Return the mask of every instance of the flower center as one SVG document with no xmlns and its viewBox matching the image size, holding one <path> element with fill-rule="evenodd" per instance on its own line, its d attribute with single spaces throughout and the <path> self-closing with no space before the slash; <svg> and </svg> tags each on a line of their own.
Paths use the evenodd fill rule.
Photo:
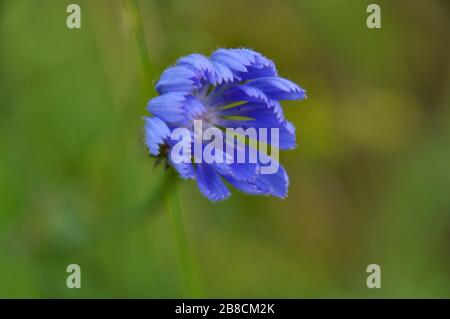
<svg viewBox="0 0 450 319">
<path fill-rule="evenodd" d="M 194 92 L 193 95 L 197 97 L 199 101 L 204 105 L 205 111 L 200 114 L 192 120 L 198 120 L 202 121 L 202 125 L 203 129 L 207 129 L 213 127 L 215 127 L 219 119 L 218 112 L 220 108 L 211 104 L 212 98 L 216 95 L 212 93 L 215 91 L 213 86 L 206 85 L 203 87 L 198 92 Z"/>
<path fill-rule="evenodd" d="M 196 120 L 201 120 L 202 122 L 203 129 L 207 129 L 213 127 L 215 127 L 218 120 L 218 116 L 217 111 L 215 108 L 210 108 L 212 107 L 205 106 L 206 108 L 206 112 L 199 116 Z"/>
</svg>

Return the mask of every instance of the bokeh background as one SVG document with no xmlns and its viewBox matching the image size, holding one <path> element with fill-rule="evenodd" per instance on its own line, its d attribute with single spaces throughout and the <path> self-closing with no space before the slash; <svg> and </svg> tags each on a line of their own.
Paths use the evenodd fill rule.
<svg viewBox="0 0 450 319">
<path fill-rule="evenodd" d="M 288 118 L 296 125 L 299 148 L 280 154 L 292 182 L 287 200 L 246 196 L 236 192 L 226 202 L 212 204 L 201 195 L 193 181 L 178 184 L 199 297 L 374 297 L 450 297 L 450 2 L 414 0 L 376 1 L 382 8 L 382 29 L 370 31 L 366 26 L 366 6 L 373 1 L 340 0 L 224 1 L 200 0 L 119 1 L 1 0 L 0 9 L 0 297 L 150 297 L 191 297 L 185 287 L 175 235 L 161 183 L 167 172 L 149 157 L 142 141 L 146 101 L 155 95 L 154 84 L 160 73 L 182 55 L 195 52 L 209 54 L 218 47 L 250 47 L 275 60 L 281 75 L 298 83 L 308 91 L 309 100 L 283 104 Z M 66 26 L 66 6 L 73 1 L 81 6 L 82 29 L 70 31 Z M 82 266 L 82 289 L 66 288 L 66 265 L 74 263 Z M 382 270 L 382 289 L 366 288 L 366 265 L 378 263 Z"/>
</svg>

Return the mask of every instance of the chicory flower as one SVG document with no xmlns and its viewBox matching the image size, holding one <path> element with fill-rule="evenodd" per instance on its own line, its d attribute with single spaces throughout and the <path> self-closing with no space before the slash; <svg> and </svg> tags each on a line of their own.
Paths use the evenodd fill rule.
<svg viewBox="0 0 450 319">
<path fill-rule="evenodd" d="M 231 195 L 226 183 L 245 193 L 255 195 L 271 195 L 281 198 L 286 197 L 289 183 L 288 175 L 283 167 L 266 150 L 257 149 L 250 140 L 271 145 L 272 150 L 284 150 L 296 148 L 295 127 L 285 119 L 279 100 L 300 100 L 305 98 L 305 91 L 293 82 L 278 76 L 274 63 L 259 53 L 249 49 L 218 49 L 208 58 L 199 54 L 193 54 L 180 58 L 175 64 L 164 71 L 156 85 L 159 95 L 149 101 L 147 109 L 154 117 L 145 117 L 145 142 L 152 156 L 165 159 L 178 173 L 182 179 L 192 179 L 196 181 L 201 192 L 212 201 L 220 201 Z M 208 147 L 203 135 L 195 131 L 198 123 L 205 129 L 213 129 L 220 133 L 232 128 L 239 132 L 245 132 L 249 129 L 256 129 L 256 134 L 250 139 L 226 136 L 208 149 L 217 158 L 223 158 L 223 161 L 207 161 L 199 159 Z M 188 132 L 189 139 L 181 141 L 177 130 L 183 129 Z M 276 169 L 264 174 L 264 168 L 269 162 L 276 163 Z M 181 142 L 189 150 L 181 155 L 178 150 Z M 249 160 L 255 154 L 256 160 Z M 237 158 L 246 159 L 238 162 Z"/>
</svg>

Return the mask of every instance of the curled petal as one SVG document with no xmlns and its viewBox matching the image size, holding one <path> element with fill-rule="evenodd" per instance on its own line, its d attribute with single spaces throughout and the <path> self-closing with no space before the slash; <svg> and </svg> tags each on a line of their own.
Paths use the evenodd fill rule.
<svg viewBox="0 0 450 319">
<path fill-rule="evenodd" d="M 187 67 L 191 69 L 195 72 L 199 74 L 205 79 L 209 80 L 210 82 L 214 82 L 215 69 L 210 60 L 206 57 L 200 54 L 192 54 L 181 58 L 177 61 L 177 65 L 183 66 Z"/>
<path fill-rule="evenodd" d="M 266 77 L 264 78 L 260 78 L 249 81 L 247 85 L 258 88 L 266 94 L 270 99 L 279 100 L 290 100 L 305 99 L 305 91 L 297 85 L 289 80 L 277 77 Z"/>
<path fill-rule="evenodd" d="M 289 182 L 288 176 L 286 172 L 283 167 L 279 165 L 277 172 L 273 174 L 257 174 L 254 179 L 250 180 L 239 180 L 230 176 L 225 176 L 225 179 L 232 185 L 236 188 L 245 193 L 253 195 L 270 195 L 278 197 L 283 198 L 287 197 Z"/>
<path fill-rule="evenodd" d="M 170 156 L 169 158 L 169 162 L 172 167 L 177 171 L 182 179 L 195 179 L 195 171 L 192 163 L 177 163 L 173 161 L 172 160 Z"/>
<path fill-rule="evenodd" d="M 226 175 L 225 179 L 233 186 L 237 189 L 245 193 L 252 195 L 268 195 L 269 193 L 269 188 L 263 183 L 258 183 L 240 180 L 237 179 Z"/>
<path fill-rule="evenodd" d="M 242 80 L 248 80 L 257 78 L 262 77 L 273 77 L 278 75 L 276 68 L 273 62 L 265 57 L 259 53 L 249 49 L 231 49 L 231 51 L 239 55 L 241 59 L 245 59 L 249 62 L 245 64 L 247 70 L 244 72 L 237 72 L 237 76 Z"/>
<path fill-rule="evenodd" d="M 183 103 L 185 117 L 187 121 L 191 121 L 199 117 L 207 111 L 205 107 L 201 101 L 197 98 L 193 96 L 188 96 L 185 99 Z"/>
<path fill-rule="evenodd" d="M 227 149 L 227 140 L 223 140 L 218 146 L 207 146 L 211 148 L 210 153 L 214 152 L 215 156 L 214 157 L 219 161 L 214 161 L 210 164 L 220 175 L 225 176 L 230 176 L 239 180 L 248 180 L 253 179 L 258 172 L 258 167 L 257 163 L 250 163 L 248 160 L 243 163 L 238 163 L 233 153 L 228 151 L 235 150 L 231 148 Z M 206 145 L 203 145 L 203 152 L 206 148 Z"/>
<path fill-rule="evenodd" d="M 213 163 L 214 168 L 223 176 L 228 176 L 240 181 L 244 181 L 253 180 L 258 172 L 258 167 L 257 163 Z"/>
<path fill-rule="evenodd" d="M 199 87 L 199 83 L 198 82 L 199 74 L 192 69 L 185 66 L 175 66 L 165 70 L 161 76 L 156 86 L 156 90 L 161 94 L 169 92 L 189 92 Z"/>
<path fill-rule="evenodd" d="M 153 114 L 159 117 L 168 123 L 175 124 L 185 124 L 206 112 L 206 109 L 201 101 L 191 95 L 186 95 L 181 92 L 171 92 L 156 97 L 149 101 L 148 106 L 148 110 Z"/>
<path fill-rule="evenodd" d="M 289 184 L 289 179 L 287 174 L 283 167 L 280 164 L 278 170 L 275 174 L 259 174 L 255 182 L 256 185 L 259 185 L 259 187 L 267 187 L 267 192 L 266 194 L 278 197 L 283 198 L 287 197 L 288 188 Z"/>
<path fill-rule="evenodd" d="M 149 118 L 144 116 L 145 124 L 145 142 L 151 154 L 155 156 L 159 155 L 160 151 L 160 145 L 165 144 L 165 140 L 169 138 L 171 133 L 170 130 L 164 121 L 157 117 Z"/>
<path fill-rule="evenodd" d="M 185 101 L 185 97 L 184 93 L 178 92 L 171 92 L 156 97 L 149 101 L 148 106 L 148 110 L 153 114 L 159 117 L 168 123 L 176 123 L 184 121 L 185 117 L 183 103 Z"/>
<path fill-rule="evenodd" d="M 211 56 L 211 60 L 215 62 L 219 62 L 227 67 L 231 70 L 239 72 L 247 72 L 246 66 L 251 64 L 250 60 L 244 55 L 241 55 L 231 50 L 217 49 Z"/>
<path fill-rule="evenodd" d="M 234 74 L 233 73 L 227 66 L 222 63 L 217 61 L 213 61 L 212 63 L 215 69 L 215 83 L 212 84 L 222 84 L 232 82 L 236 79 Z"/>
<path fill-rule="evenodd" d="M 212 201 L 218 201 L 223 200 L 230 196 L 230 192 L 223 182 L 220 176 L 214 169 L 211 165 L 205 164 L 196 164 L 197 182 L 198 186 L 200 190 L 206 197 Z"/>
<path fill-rule="evenodd" d="M 295 127 L 278 114 L 276 108 L 269 108 L 266 104 L 258 103 L 247 103 L 236 107 L 223 110 L 219 113 L 221 116 L 218 125 L 225 127 L 246 129 L 251 128 L 259 129 L 266 128 L 264 139 L 263 141 L 262 135 L 264 131 L 260 130 L 256 131 L 258 141 L 274 145 L 276 141 L 276 145 L 279 149 L 292 149 L 296 147 Z M 278 129 L 278 140 L 275 140 L 275 136 L 272 135 L 272 129 Z"/>
<path fill-rule="evenodd" d="M 237 85 L 231 87 L 218 96 L 213 96 L 211 101 L 211 105 L 216 106 L 225 106 L 234 103 L 242 101 L 253 102 L 258 102 L 269 103 L 269 100 L 265 94 L 260 89 L 253 87 L 245 85 Z"/>
<path fill-rule="evenodd" d="M 280 122 L 274 127 L 267 127 L 270 126 L 262 122 L 256 120 L 246 121 L 222 120 L 221 123 L 224 127 L 235 128 L 241 128 L 244 130 L 251 128 L 257 128 L 261 130 L 256 130 L 256 140 L 262 143 L 271 145 L 278 148 L 282 150 L 287 150 L 296 148 L 297 144 L 296 145 L 295 129 L 291 123 L 287 121 Z M 272 129 L 277 129 L 278 136 L 274 135 L 275 133 Z M 266 129 L 265 131 L 260 129 Z"/>
</svg>

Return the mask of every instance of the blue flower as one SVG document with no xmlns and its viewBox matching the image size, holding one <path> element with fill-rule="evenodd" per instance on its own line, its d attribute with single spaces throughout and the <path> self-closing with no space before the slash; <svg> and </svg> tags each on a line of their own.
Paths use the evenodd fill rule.
<svg viewBox="0 0 450 319">
<path fill-rule="evenodd" d="M 299 100 L 305 98 L 305 91 L 293 82 L 278 76 L 274 63 L 259 53 L 248 49 L 218 49 L 208 58 L 199 54 L 193 54 L 180 58 L 175 65 L 165 70 L 156 85 L 159 95 L 149 101 L 147 110 L 155 116 L 145 118 L 145 142 L 152 156 L 166 158 L 167 162 L 178 172 L 181 178 L 196 180 L 200 191 L 212 201 L 220 201 L 231 195 L 226 183 L 247 194 L 260 195 L 271 195 L 282 198 L 286 197 L 289 183 L 288 176 L 283 167 L 266 152 L 256 149 L 252 143 L 238 138 L 231 141 L 227 135 L 220 143 L 225 148 L 218 148 L 216 143 L 213 153 L 232 161 L 213 162 L 197 161 L 194 153 L 196 136 L 194 121 L 202 121 L 204 128 L 217 128 L 223 131 L 230 128 L 257 129 L 256 142 L 267 141 L 260 132 L 266 132 L 270 141 L 266 144 L 272 144 L 272 149 L 292 149 L 296 147 L 294 126 L 286 120 L 279 102 L 281 100 Z M 192 152 L 182 155 L 186 157 L 184 161 L 174 160 L 173 151 L 180 140 L 170 135 L 180 128 L 187 129 L 192 139 L 185 141 Z M 262 168 L 270 161 L 276 161 L 277 169 L 269 174 L 263 173 Z M 243 152 L 246 162 L 234 160 Z M 256 161 L 247 160 L 251 155 L 256 154 Z M 206 149 L 206 143 L 202 142 L 200 150 Z M 276 144 L 271 138 L 277 132 Z M 231 151 L 225 146 L 232 143 Z"/>
</svg>

